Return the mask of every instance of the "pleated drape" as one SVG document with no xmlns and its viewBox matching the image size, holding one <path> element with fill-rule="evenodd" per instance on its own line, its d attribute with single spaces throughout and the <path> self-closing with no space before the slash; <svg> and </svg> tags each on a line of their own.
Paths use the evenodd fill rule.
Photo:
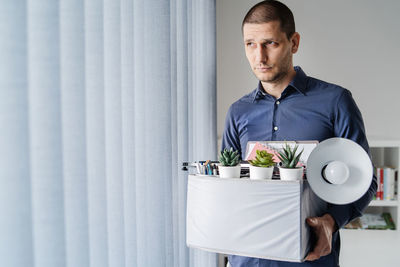
<svg viewBox="0 0 400 267">
<path fill-rule="evenodd" d="M 126 267 L 130 266 L 213 267 L 217 265 L 217 255 L 187 248 L 185 240 L 186 200 L 186 174 L 180 170 L 180 162 L 188 160 L 214 159 L 216 155 L 215 0 L 189 0 L 153 1 L 129 0 L 32 0 L 24 1 L 6 0 L 0 2 L 0 187 L 0 266 L 15 267 Z"/>
</svg>

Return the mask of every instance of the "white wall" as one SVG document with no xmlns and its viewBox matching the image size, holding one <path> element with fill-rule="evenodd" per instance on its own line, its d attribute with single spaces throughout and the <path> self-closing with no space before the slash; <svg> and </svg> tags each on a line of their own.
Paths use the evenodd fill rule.
<svg viewBox="0 0 400 267">
<path fill-rule="evenodd" d="M 332 1 L 310 0 L 305 1 L 293 0 L 282 1 L 287 4 L 294 14 L 296 23 L 296 30 L 301 34 L 300 48 L 294 59 L 296 65 L 300 65 L 308 75 L 341 85 L 351 91 L 363 115 L 368 136 L 388 136 L 400 139 L 400 127 L 399 112 L 400 88 L 399 81 L 400 73 L 398 65 L 400 61 L 400 1 L 394 0 L 377 1 L 371 0 L 354 0 L 350 1 L 342 0 Z M 248 9 L 259 1 L 227 0 L 217 0 L 217 89 L 218 137 L 222 135 L 225 116 L 230 104 L 256 87 L 257 82 L 248 65 L 244 52 L 241 33 L 241 22 Z"/>
</svg>

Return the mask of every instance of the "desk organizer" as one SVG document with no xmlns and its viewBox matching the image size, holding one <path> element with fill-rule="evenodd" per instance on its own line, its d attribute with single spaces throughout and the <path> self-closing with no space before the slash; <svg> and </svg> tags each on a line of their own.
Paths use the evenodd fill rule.
<svg viewBox="0 0 400 267">
<path fill-rule="evenodd" d="M 306 180 L 294 181 L 237 179 L 221 178 L 217 176 L 189 175 L 188 180 L 187 205 L 187 245 L 191 247 L 219 253 L 296 262 L 302 262 L 310 249 L 310 229 L 304 220 L 308 217 L 322 215 L 326 209 L 326 203 L 319 199 L 311 190 Z"/>
</svg>

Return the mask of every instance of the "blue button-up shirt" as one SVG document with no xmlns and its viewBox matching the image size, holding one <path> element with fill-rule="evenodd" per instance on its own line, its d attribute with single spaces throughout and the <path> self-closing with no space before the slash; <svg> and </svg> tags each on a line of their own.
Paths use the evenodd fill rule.
<svg viewBox="0 0 400 267">
<path fill-rule="evenodd" d="M 232 147 L 240 152 L 244 159 L 248 141 L 285 141 L 316 140 L 321 141 L 333 137 L 342 137 L 350 139 L 358 143 L 369 153 L 369 148 L 365 133 L 362 116 L 350 92 L 342 87 L 307 76 L 300 67 L 295 67 L 296 75 L 278 99 L 270 95 L 266 94 L 260 82 L 257 88 L 231 105 L 227 113 L 222 143 L 222 149 Z M 294 263 L 236 256 L 229 256 L 229 261 L 233 267 L 252 267 L 258 266 L 262 267 L 273 266 L 281 267 L 292 266 L 338 266 L 340 243 L 338 231 L 333 236 L 332 253 L 313 262 Z M 375 176 L 366 194 L 356 202 L 346 205 L 329 205 L 327 212 L 331 214 L 340 228 L 356 217 L 360 216 L 376 192 L 377 185 Z"/>
</svg>

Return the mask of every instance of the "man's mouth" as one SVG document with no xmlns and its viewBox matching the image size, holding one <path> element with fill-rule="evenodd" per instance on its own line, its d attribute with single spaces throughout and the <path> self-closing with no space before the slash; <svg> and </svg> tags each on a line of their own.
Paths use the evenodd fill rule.
<svg viewBox="0 0 400 267">
<path fill-rule="evenodd" d="M 272 66 L 259 66 L 255 68 L 257 69 L 255 70 L 262 72 L 266 72 L 272 69 Z"/>
</svg>

